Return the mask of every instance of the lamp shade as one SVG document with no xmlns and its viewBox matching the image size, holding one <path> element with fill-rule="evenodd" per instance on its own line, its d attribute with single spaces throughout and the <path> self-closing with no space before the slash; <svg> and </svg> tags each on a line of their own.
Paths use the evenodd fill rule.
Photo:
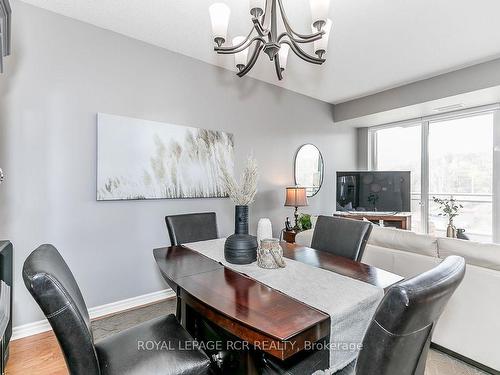
<svg viewBox="0 0 500 375">
<path fill-rule="evenodd" d="M 247 48 L 243 50 L 234 54 L 235 62 L 235 66 L 239 69 L 244 67 L 247 65 L 248 49 L 249 48 Z M 241 43 L 245 40 L 245 36 L 237 36 L 233 38 L 232 43 L 233 41 L 233 46 L 239 45 Z"/>
<path fill-rule="evenodd" d="M 314 46 L 314 53 L 322 56 L 326 53 L 328 46 L 330 34 L 331 33 L 332 23 L 331 19 L 327 19 L 326 24 L 323 29 L 325 32 L 325 34 L 323 34 L 322 38 L 317 40 L 313 42 Z M 315 29 L 313 25 L 312 29 L 314 33 Z"/>
<path fill-rule="evenodd" d="M 280 45 L 279 55 L 279 59 L 280 67 L 284 70 L 286 69 L 287 63 L 290 47 L 288 44 L 284 43 Z"/>
<path fill-rule="evenodd" d="M 293 187 L 287 187 L 286 190 L 286 195 L 285 206 L 297 207 L 308 206 L 308 202 L 307 198 L 306 189 L 305 187 L 300 187 L 297 186 Z"/>
<path fill-rule="evenodd" d="M 209 10 L 212 26 L 213 35 L 214 39 L 222 39 L 225 41 L 227 37 L 227 31 L 229 22 L 230 12 L 230 8 L 226 4 L 222 3 L 213 3 L 209 8 Z"/>
<path fill-rule="evenodd" d="M 313 24 L 319 21 L 326 22 L 328 16 L 330 4 L 330 0 L 310 0 L 310 5 L 312 17 L 312 22 Z"/>
</svg>

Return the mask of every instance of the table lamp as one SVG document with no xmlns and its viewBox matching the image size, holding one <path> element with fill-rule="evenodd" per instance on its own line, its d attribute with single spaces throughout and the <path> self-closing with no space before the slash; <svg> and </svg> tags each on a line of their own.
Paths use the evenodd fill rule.
<svg viewBox="0 0 500 375">
<path fill-rule="evenodd" d="M 308 206 L 308 202 L 307 198 L 306 189 L 305 187 L 293 186 L 295 187 L 286 187 L 286 195 L 285 206 L 295 207 L 294 218 L 295 216 L 295 225 L 294 229 L 297 230 L 299 229 L 298 222 L 298 207 Z"/>
</svg>

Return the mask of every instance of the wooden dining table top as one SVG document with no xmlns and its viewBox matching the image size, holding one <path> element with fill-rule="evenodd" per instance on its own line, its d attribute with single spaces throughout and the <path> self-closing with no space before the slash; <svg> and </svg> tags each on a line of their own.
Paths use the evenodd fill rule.
<svg viewBox="0 0 500 375">
<path fill-rule="evenodd" d="M 368 283 L 386 290 L 391 286 L 398 282 L 403 281 L 403 277 L 376 267 L 349 259 L 345 257 L 334 255 L 334 254 L 295 244 L 280 242 L 284 253 L 284 257 L 316 267 L 331 271 L 342 275 Z"/>
<path fill-rule="evenodd" d="M 247 276 L 231 269 L 199 253 L 184 246 L 173 246 L 154 249 L 154 256 L 162 275 L 170 286 L 177 289 L 178 297 L 218 325 L 240 338 L 252 342 L 265 342 L 273 344 L 263 350 L 283 360 L 301 350 L 305 341 L 314 342 L 328 336 L 330 332 L 330 319 L 329 315 Z M 404 278 L 371 266 L 295 244 L 281 243 L 285 257 L 362 281 L 385 289 Z"/>
</svg>

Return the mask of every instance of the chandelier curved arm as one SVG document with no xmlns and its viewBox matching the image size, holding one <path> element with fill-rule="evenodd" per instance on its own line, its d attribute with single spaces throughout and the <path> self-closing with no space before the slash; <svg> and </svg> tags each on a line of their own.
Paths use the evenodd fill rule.
<svg viewBox="0 0 500 375">
<path fill-rule="evenodd" d="M 292 40 L 288 41 L 289 40 L 285 40 L 280 43 L 284 44 L 282 43 L 288 44 L 294 53 L 299 57 L 305 61 L 308 62 L 320 65 L 324 63 L 326 61 L 325 59 L 321 59 L 308 54 L 302 49 Z"/>
<path fill-rule="evenodd" d="M 252 28 L 245 39 L 237 45 L 225 47 L 221 46 L 220 47 L 216 45 L 215 47 L 214 45 L 214 50 L 219 53 L 218 51 L 223 50 L 221 51 L 225 50 L 230 51 L 228 50 L 240 48 L 242 46 L 247 43 L 247 42 L 250 38 L 254 30 L 253 28 Z"/>
<path fill-rule="evenodd" d="M 266 18 L 266 14 L 270 14 L 272 6 L 272 1 L 266 0 L 265 10 L 266 8 L 266 10 L 262 16 L 262 21 L 257 17 L 252 17 L 252 21 L 254 25 L 254 27 L 258 34 L 262 37 L 268 36 L 270 32 L 270 28 L 271 18 Z"/>
<path fill-rule="evenodd" d="M 256 44 L 254 49 L 245 67 L 240 71 L 236 74 L 240 77 L 242 77 L 248 73 L 253 67 L 258 59 L 259 55 L 263 48 L 263 44 L 259 39 Z"/>
<path fill-rule="evenodd" d="M 291 34 L 287 32 L 284 32 L 279 35 L 277 42 L 280 43 L 283 38 L 287 37 L 291 40 L 292 40 L 296 43 L 308 43 L 321 39 L 324 33 L 325 32 L 320 32 L 313 34 L 312 33 L 308 39 L 302 39 L 296 38 Z"/>
<path fill-rule="evenodd" d="M 278 79 L 281 80 L 283 79 L 283 73 L 282 75 L 283 69 L 282 71 L 281 65 L 279 59 L 279 55 L 277 55 L 274 60 L 275 68 Z"/>
<path fill-rule="evenodd" d="M 282 0 L 277 0 L 282 18 L 285 28 L 290 35 L 294 35 L 302 39 L 310 39 L 318 34 L 322 35 L 326 33 L 322 30 L 312 34 L 303 34 L 295 32 L 290 25 L 289 21 L 284 10 L 284 7 L 282 3 Z"/>
<path fill-rule="evenodd" d="M 263 25 L 261 23 L 256 17 L 252 18 L 252 22 L 254 23 L 254 27 L 258 34 L 262 37 L 264 37 L 268 35 L 270 31 L 269 29 L 264 29 Z"/>
<path fill-rule="evenodd" d="M 219 54 L 234 54 L 243 51 L 256 41 L 261 41 L 259 42 L 265 43 L 265 41 L 262 37 L 258 36 L 257 36 L 248 41 L 248 38 L 241 43 L 235 46 L 227 47 L 216 47 L 215 50 Z"/>
</svg>

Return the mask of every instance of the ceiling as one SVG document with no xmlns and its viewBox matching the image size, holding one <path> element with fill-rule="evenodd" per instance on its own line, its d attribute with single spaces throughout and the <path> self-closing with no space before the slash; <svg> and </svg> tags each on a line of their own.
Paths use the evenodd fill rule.
<svg viewBox="0 0 500 375">
<path fill-rule="evenodd" d="M 495 58 L 500 57 L 500 25 L 497 18 L 500 13 L 500 0 L 332 0 L 330 14 L 334 24 L 326 63 L 322 66 L 308 64 L 291 54 L 284 80 L 278 83 L 273 67 L 266 55 L 261 54 L 260 60 L 249 75 L 253 77 L 326 102 L 337 103 L 356 98 Z M 23 0 L 28 3 L 80 20 L 216 65 L 233 70 L 233 56 L 223 56 L 214 54 L 208 10 L 209 5 L 218 1 L 226 2 L 232 10 L 229 31 L 230 37 L 246 34 L 251 26 L 247 0 Z M 295 30 L 305 33 L 310 29 L 310 13 L 308 0 L 283 0 L 289 18 Z"/>
</svg>

